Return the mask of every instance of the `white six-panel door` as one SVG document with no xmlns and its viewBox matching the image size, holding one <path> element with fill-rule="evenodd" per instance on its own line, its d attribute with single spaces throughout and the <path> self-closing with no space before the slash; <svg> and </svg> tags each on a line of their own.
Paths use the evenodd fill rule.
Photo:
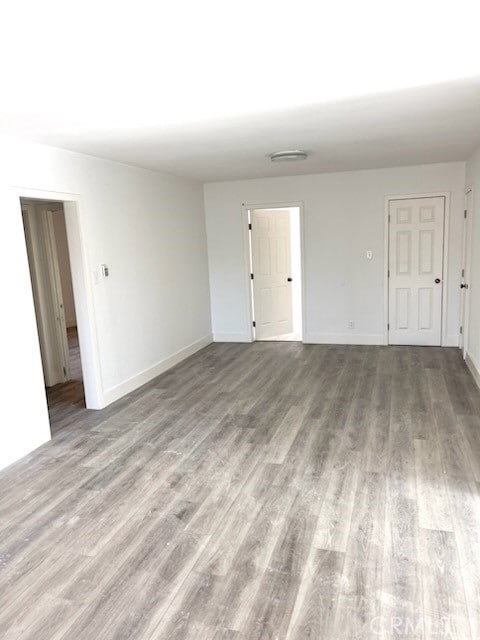
<svg viewBox="0 0 480 640">
<path fill-rule="evenodd" d="M 444 221 L 445 215 L 445 197 L 440 197 L 391 200 L 389 204 L 389 344 L 436 346 L 441 345 L 442 314 Z"/>
<path fill-rule="evenodd" d="M 288 279 L 291 275 L 290 215 L 288 210 L 251 210 L 252 236 L 252 265 L 254 277 L 253 282 L 254 313 L 256 326 L 255 333 L 257 340 L 262 340 L 293 332 L 292 296 L 291 283 Z"/>
</svg>

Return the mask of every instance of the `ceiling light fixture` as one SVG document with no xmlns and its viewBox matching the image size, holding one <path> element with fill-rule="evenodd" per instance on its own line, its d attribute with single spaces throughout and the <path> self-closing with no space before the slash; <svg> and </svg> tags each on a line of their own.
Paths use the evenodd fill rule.
<svg viewBox="0 0 480 640">
<path fill-rule="evenodd" d="M 305 151 L 299 150 L 287 150 L 283 151 L 280 151 L 270 154 L 270 158 L 272 162 L 276 162 L 293 161 L 303 160 L 307 159 L 308 155 Z"/>
</svg>

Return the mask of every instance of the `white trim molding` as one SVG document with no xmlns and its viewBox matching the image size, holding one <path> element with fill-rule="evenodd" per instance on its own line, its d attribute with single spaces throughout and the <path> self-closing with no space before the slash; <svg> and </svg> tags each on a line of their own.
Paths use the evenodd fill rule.
<svg viewBox="0 0 480 640">
<path fill-rule="evenodd" d="M 106 406 L 119 399 L 142 386 L 161 374 L 212 343 L 212 335 L 208 334 L 157 363 L 153 366 L 128 379 L 120 384 L 103 392 L 103 406 Z"/>
</svg>

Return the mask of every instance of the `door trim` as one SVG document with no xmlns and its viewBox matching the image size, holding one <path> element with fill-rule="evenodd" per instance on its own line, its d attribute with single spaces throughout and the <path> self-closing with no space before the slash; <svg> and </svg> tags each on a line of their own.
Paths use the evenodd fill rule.
<svg viewBox="0 0 480 640">
<path fill-rule="evenodd" d="M 389 280 L 388 276 L 389 262 L 389 213 L 390 201 L 395 200 L 418 199 L 422 198 L 441 197 L 445 198 L 443 249 L 442 280 L 443 285 L 442 294 L 442 313 L 441 346 L 455 346 L 448 344 L 447 331 L 448 280 L 448 259 L 450 216 L 450 192 L 430 192 L 423 193 L 392 195 L 386 195 L 384 201 L 384 335 L 383 344 L 388 346 L 389 342 L 388 322 L 389 324 Z"/>
<path fill-rule="evenodd" d="M 16 199 L 18 210 L 18 216 L 22 215 L 20 198 L 51 201 L 59 201 L 63 203 L 65 218 L 75 305 L 77 312 L 77 321 L 81 358 L 86 407 L 90 409 L 102 409 L 105 405 L 103 394 L 99 350 L 93 299 L 93 295 L 87 251 L 84 239 L 84 223 L 82 217 L 83 204 L 82 198 L 79 194 L 32 189 L 17 186 L 12 188 L 13 195 Z"/>
<path fill-rule="evenodd" d="M 306 329 L 305 278 L 304 247 L 304 205 L 302 201 L 297 202 L 257 203 L 242 203 L 242 213 L 241 217 L 243 240 L 244 266 L 245 293 L 246 299 L 246 317 L 248 342 L 254 342 L 253 317 L 253 308 L 251 287 L 250 242 L 248 223 L 248 211 L 252 209 L 277 209 L 297 207 L 299 210 L 300 232 L 300 250 L 301 276 L 302 280 L 301 285 L 302 332 L 302 342 L 305 342 Z"/>
</svg>

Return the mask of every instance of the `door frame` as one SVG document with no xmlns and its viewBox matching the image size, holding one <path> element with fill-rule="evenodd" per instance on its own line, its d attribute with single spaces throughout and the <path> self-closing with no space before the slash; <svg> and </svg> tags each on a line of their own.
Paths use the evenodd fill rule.
<svg viewBox="0 0 480 640">
<path fill-rule="evenodd" d="M 246 304 L 246 321 L 248 328 L 248 342 L 255 342 L 253 322 L 253 306 L 251 280 L 251 246 L 248 213 L 250 209 L 282 209 L 295 207 L 299 209 L 300 239 L 301 293 L 302 331 L 302 343 L 304 342 L 306 333 L 305 294 L 304 234 L 304 204 L 300 201 L 295 202 L 259 203 L 242 203 L 242 215 L 241 220 L 242 224 L 244 257 L 244 268 Z"/>
<path fill-rule="evenodd" d="M 83 204 L 81 194 L 49 191 L 19 187 L 13 187 L 13 194 L 16 200 L 18 209 L 18 216 L 22 215 L 20 198 L 62 202 L 64 210 L 74 298 L 76 312 L 83 381 L 86 407 L 90 409 L 100 409 L 104 406 L 99 349 L 95 317 L 92 286 L 87 249 L 84 238 L 84 221 L 82 216 Z"/>
<path fill-rule="evenodd" d="M 450 216 L 450 192 L 430 192 L 424 193 L 386 195 L 384 199 L 384 336 L 383 345 L 389 345 L 389 333 L 388 329 L 389 319 L 389 279 L 388 275 L 389 263 L 389 213 L 390 201 L 395 200 L 401 200 L 440 197 L 445 198 L 444 226 L 443 243 L 442 286 L 441 342 L 441 346 L 456 346 L 454 345 L 448 345 L 447 330 L 448 277 L 448 258 L 449 238 Z"/>
<path fill-rule="evenodd" d="M 468 284 L 468 288 L 463 290 L 463 295 L 461 299 L 460 319 L 462 330 L 461 337 L 459 334 L 459 346 L 462 351 L 464 361 L 467 355 L 469 324 L 470 296 L 471 264 L 471 239 L 473 212 L 474 190 L 468 185 L 465 190 L 464 218 L 463 231 L 462 270 L 464 270 L 464 274 L 460 279 Z"/>
</svg>

